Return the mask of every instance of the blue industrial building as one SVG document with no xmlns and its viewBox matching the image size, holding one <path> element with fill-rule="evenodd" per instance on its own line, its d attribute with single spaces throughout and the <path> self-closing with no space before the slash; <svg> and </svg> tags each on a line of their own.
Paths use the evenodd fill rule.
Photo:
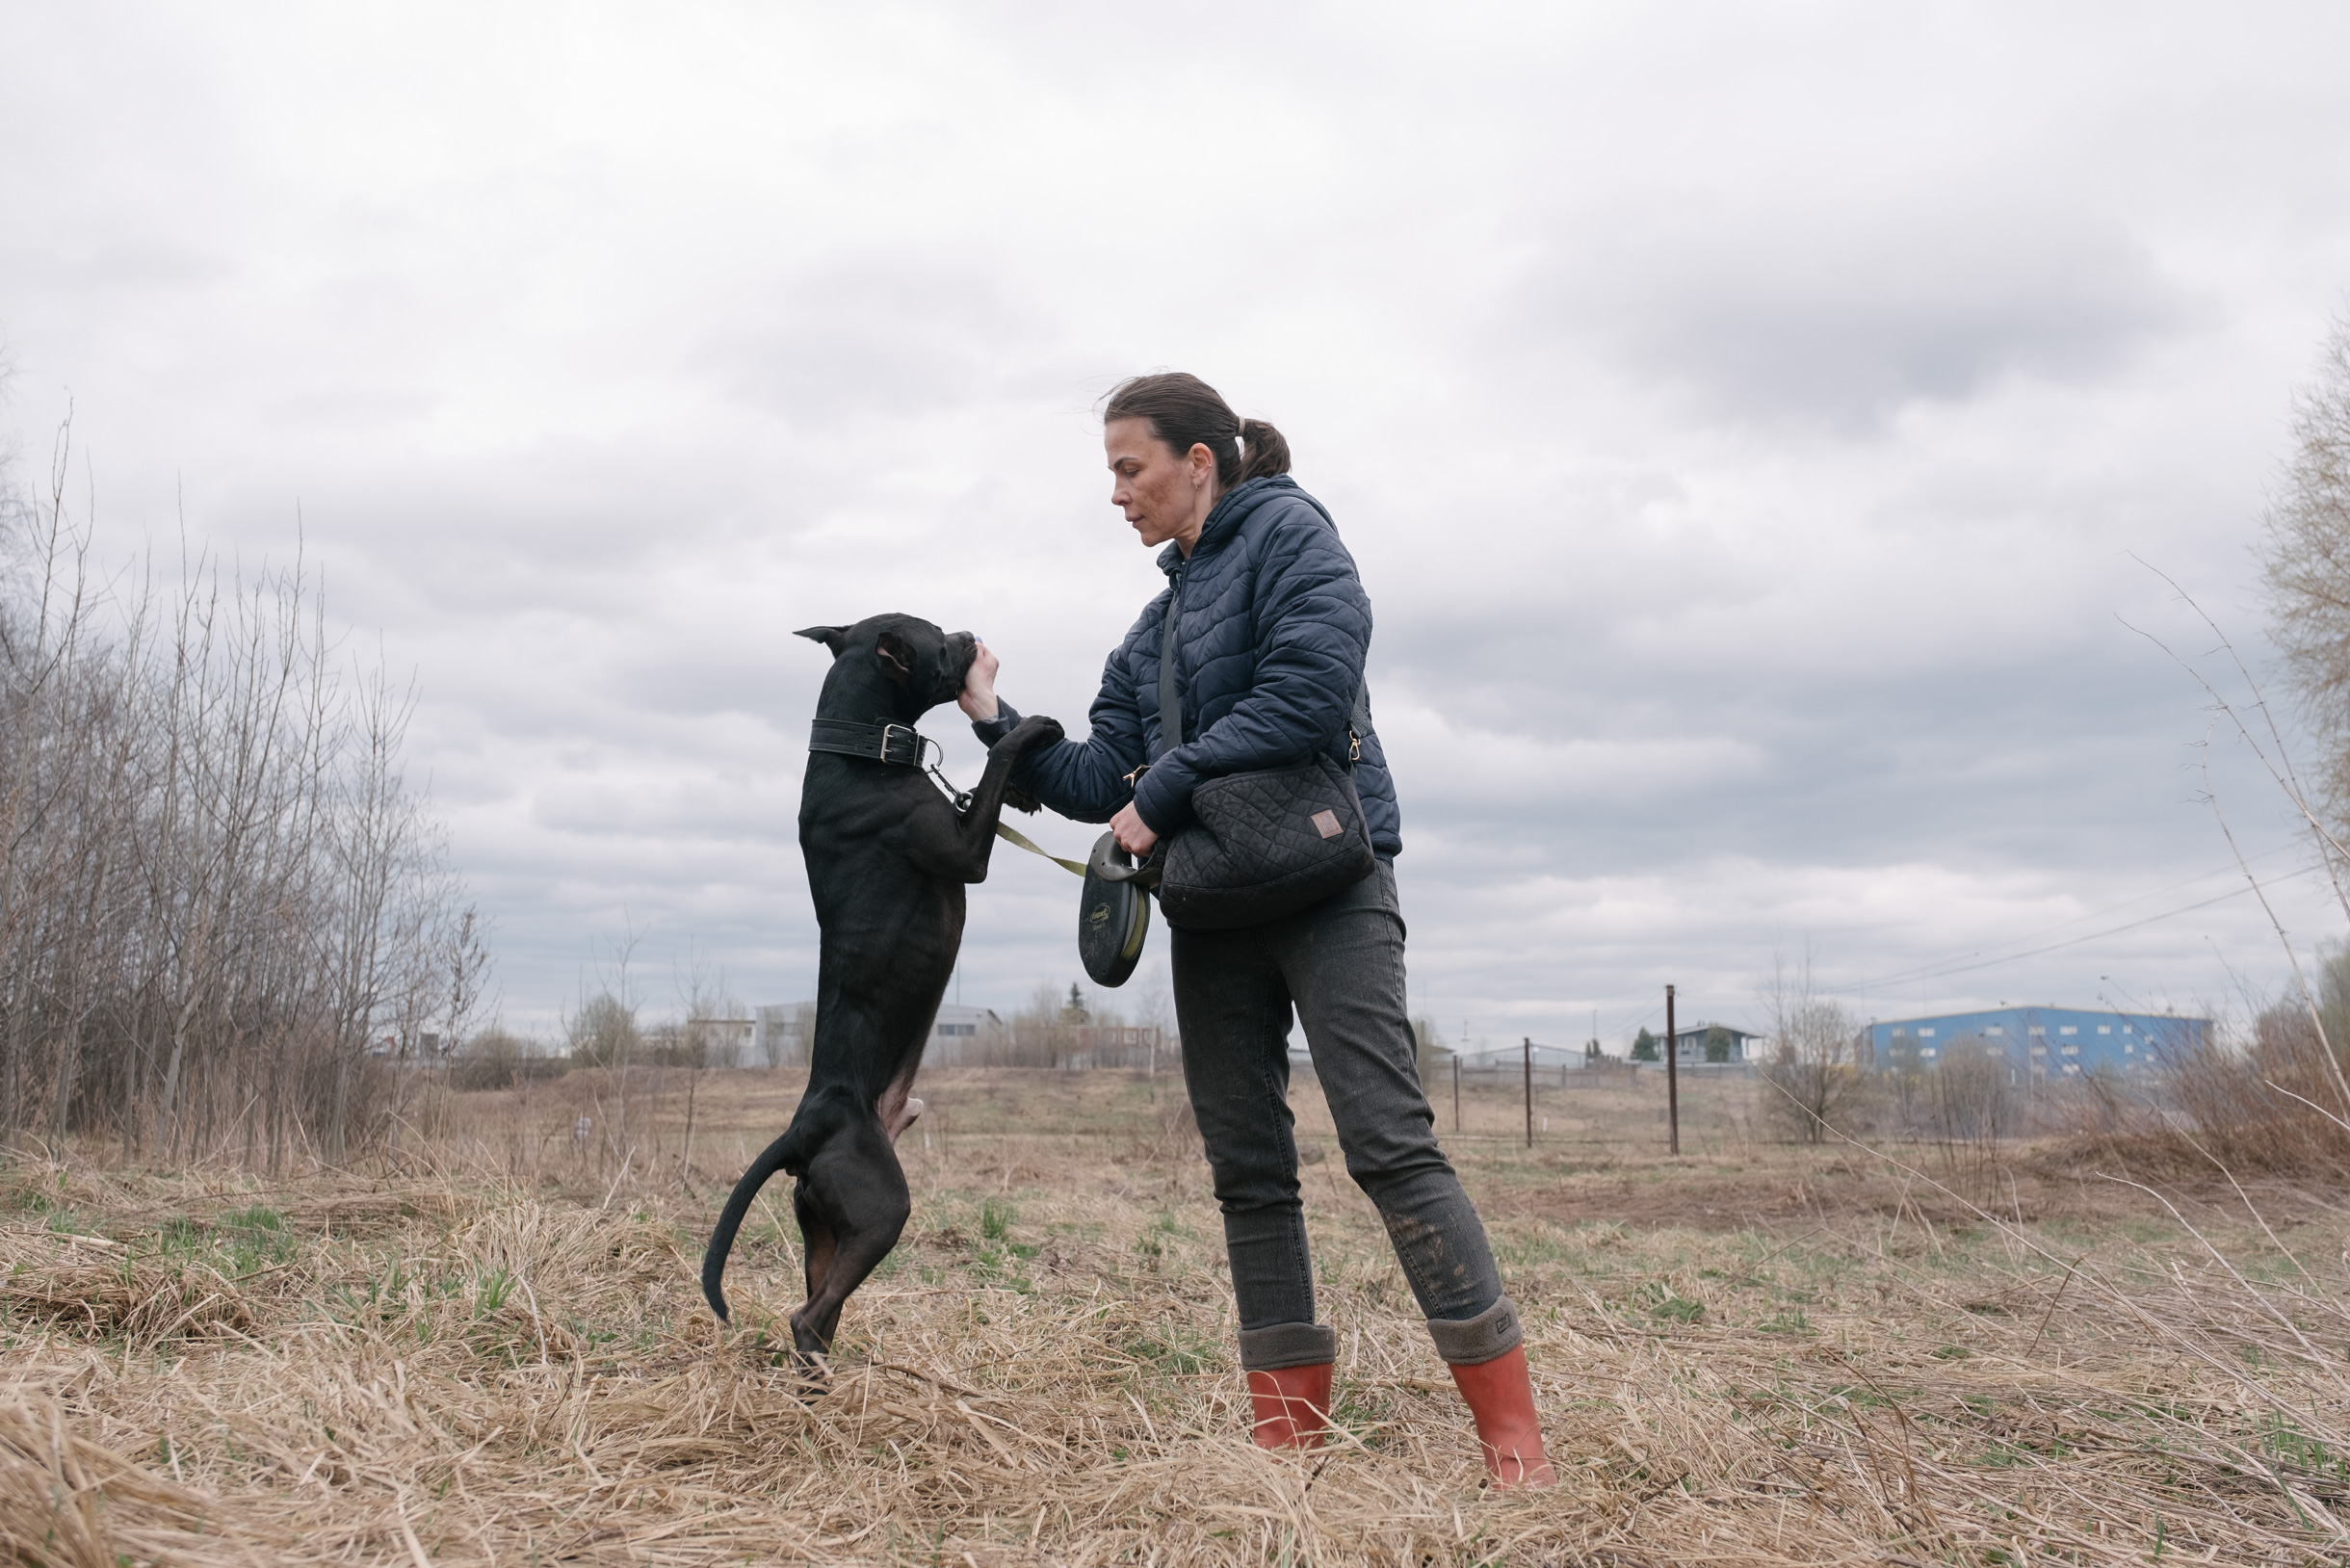
<svg viewBox="0 0 2350 1568">
<path fill-rule="evenodd" d="M 1863 1035 L 1874 1064 L 1881 1071 L 1908 1065 L 1930 1068 L 1962 1042 L 2003 1050 L 2018 1080 L 2075 1077 L 2102 1070 L 2126 1075 L 2154 1069 L 2175 1052 L 2202 1047 L 2209 1030 L 2208 1019 L 2050 1006 L 2022 1006 L 1872 1022 Z"/>
</svg>

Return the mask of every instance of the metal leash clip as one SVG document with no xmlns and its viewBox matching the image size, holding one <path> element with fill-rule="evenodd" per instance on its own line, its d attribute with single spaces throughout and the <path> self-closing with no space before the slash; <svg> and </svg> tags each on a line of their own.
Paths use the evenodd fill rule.
<svg viewBox="0 0 2350 1568">
<path fill-rule="evenodd" d="M 967 814 L 974 798 L 973 793 L 958 790 L 943 772 L 940 765 L 943 761 L 943 746 L 935 741 L 918 735 L 917 761 L 932 752 L 936 753 L 935 759 L 927 763 L 926 771 L 948 796 L 953 808 L 958 815 Z"/>
</svg>

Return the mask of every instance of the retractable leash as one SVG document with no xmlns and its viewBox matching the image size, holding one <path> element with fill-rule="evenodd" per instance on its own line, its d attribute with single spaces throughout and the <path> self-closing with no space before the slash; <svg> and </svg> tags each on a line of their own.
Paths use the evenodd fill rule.
<svg viewBox="0 0 2350 1568">
<path fill-rule="evenodd" d="M 999 837 L 1083 878 L 1079 931 L 1080 958 L 1095 983 L 1115 988 L 1130 978 L 1139 959 L 1148 928 L 1150 901 L 1145 890 L 1156 884 L 1163 848 L 1138 867 L 1108 832 L 1096 843 L 1088 863 L 1055 856 L 1000 819 L 994 828 Z M 822 719 L 814 720 L 809 748 L 924 770 L 960 816 L 968 813 L 974 797 L 956 788 L 939 768 L 944 748 L 909 726 L 893 723 L 865 724 Z"/>
</svg>

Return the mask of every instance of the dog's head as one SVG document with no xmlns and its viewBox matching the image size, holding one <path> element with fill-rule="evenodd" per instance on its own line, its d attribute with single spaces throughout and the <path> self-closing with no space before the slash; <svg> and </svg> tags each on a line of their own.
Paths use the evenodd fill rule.
<svg viewBox="0 0 2350 1568">
<path fill-rule="evenodd" d="M 955 699 L 977 652 L 978 640 L 970 632 L 946 633 L 929 621 L 900 613 L 873 616 L 849 626 L 819 626 L 796 634 L 822 643 L 834 653 L 834 666 L 824 685 L 824 707 L 835 702 L 879 704 L 870 718 L 909 723 L 936 705 Z"/>
</svg>

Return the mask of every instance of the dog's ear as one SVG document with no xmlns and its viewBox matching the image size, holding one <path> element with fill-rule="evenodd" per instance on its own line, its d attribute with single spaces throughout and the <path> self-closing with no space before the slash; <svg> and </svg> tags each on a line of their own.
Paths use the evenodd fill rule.
<svg viewBox="0 0 2350 1568">
<path fill-rule="evenodd" d="M 843 650 L 850 628 L 847 626 L 818 626 L 799 630 L 795 635 L 823 643 L 837 658 Z"/>
<path fill-rule="evenodd" d="M 905 686 L 913 672 L 914 651 L 905 640 L 893 633 L 883 633 L 876 641 L 875 659 L 886 678 L 894 685 Z"/>
</svg>

